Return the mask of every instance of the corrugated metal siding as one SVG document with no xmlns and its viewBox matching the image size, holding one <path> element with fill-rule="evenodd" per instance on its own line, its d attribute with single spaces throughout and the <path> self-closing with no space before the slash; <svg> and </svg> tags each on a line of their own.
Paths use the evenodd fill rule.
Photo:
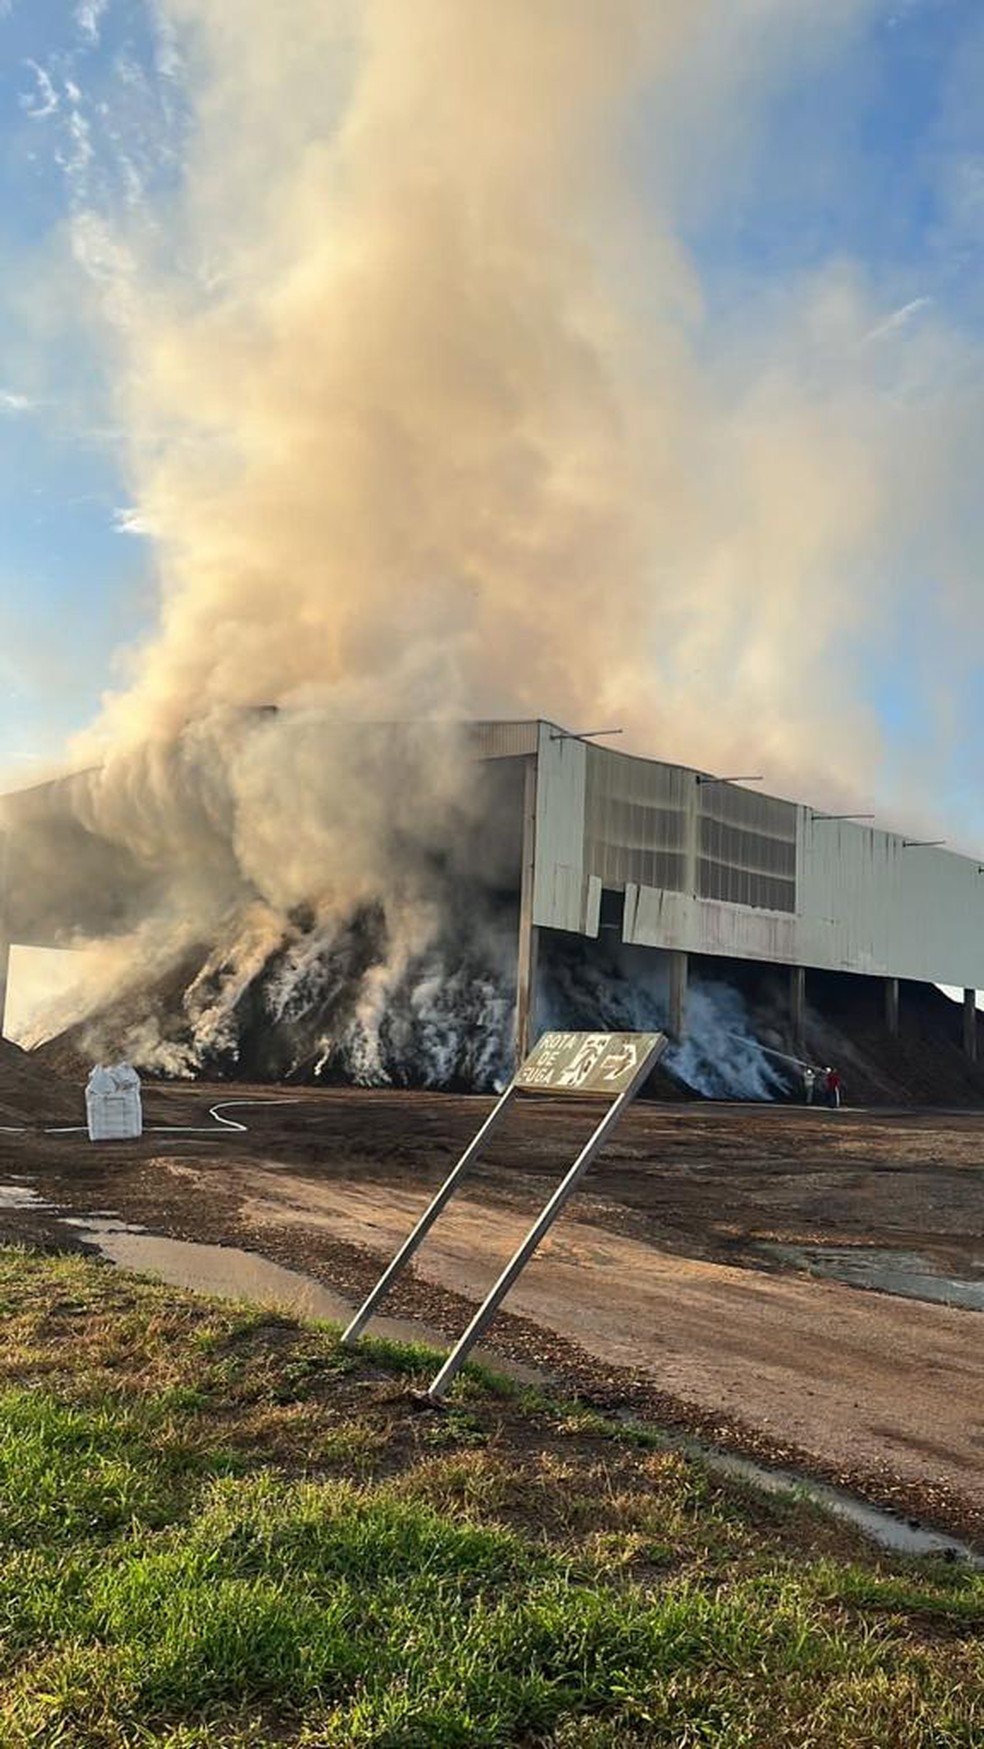
<svg viewBox="0 0 984 1749">
<path fill-rule="evenodd" d="M 797 813 L 795 804 L 727 784 L 697 785 L 698 827 L 697 895 L 707 899 L 729 901 L 746 906 L 792 913 L 796 908 L 796 869 Z"/>
<path fill-rule="evenodd" d="M 854 823 L 814 819 L 808 809 L 801 809 L 798 847 L 799 913 L 798 945 L 802 963 L 984 988 L 984 879 L 975 860 L 930 847 L 906 846 L 901 837 Z"/>
<path fill-rule="evenodd" d="M 688 815 L 693 803 L 694 774 L 678 767 L 631 757 L 590 745 L 586 748 L 585 863 L 588 872 L 598 876 L 606 887 L 623 887 L 627 882 L 679 891 L 687 887 L 691 840 Z"/>
<path fill-rule="evenodd" d="M 796 846 L 796 805 L 727 784 L 700 783 L 695 771 L 588 746 L 587 755 L 585 865 L 610 888 L 631 884 L 732 902 L 752 907 L 792 912 L 795 908 Z"/>
<path fill-rule="evenodd" d="M 537 720 L 516 720 L 512 721 L 477 721 L 467 725 L 467 731 L 477 757 L 484 758 L 513 757 L 532 754 L 537 751 L 539 724 Z"/>
<path fill-rule="evenodd" d="M 626 916 L 627 938 L 640 945 L 678 948 L 702 954 L 902 978 L 984 989 L 984 879 L 975 860 L 924 847 L 904 848 L 902 838 L 850 823 L 816 821 L 808 808 L 797 808 L 797 911 L 790 914 L 645 888 L 640 890 Z"/>
</svg>

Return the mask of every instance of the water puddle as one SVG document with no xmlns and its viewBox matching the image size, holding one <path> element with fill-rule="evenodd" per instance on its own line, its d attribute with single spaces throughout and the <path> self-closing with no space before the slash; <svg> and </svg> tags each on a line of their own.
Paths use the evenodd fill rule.
<svg viewBox="0 0 984 1749">
<path fill-rule="evenodd" d="M 152 1276 L 171 1285 L 218 1298 L 251 1303 L 306 1319 L 347 1325 L 356 1308 L 349 1300 L 310 1278 L 243 1249 L 162 1238 L 116 1218 L 74 1217 L 65 1220 L 83 1241 L 112 1263 Z M 398 1342 L 423 1344 L 444 1351 L 449 1341 L 440 1331 L 416 1321 L 390 1317 L 376 1317 L 368 1332 Z M 475 1358 L 524 1383 L 544 1383 L 544 1374 L 478 1348 Z"/>
<path fill-rule="evenodd" d="M 96 1248 L 103 1257 L 120 1266 L 151 1275 L 171 1285 L 225 1299 L 248 1301 L 304 1318 L 346 1322 L 351 1313 L 348 1302 L 310 1278 L 240 1249 L 159 1237 L 114 1217 L 67 1218 L 65 1224 L 72 1227 L 83 1241 Z"/>
<path fill-rule="evenodd" d="M 956 1538 L 874 1506 L 846 1490 L 813 1479 L 797 1471 L 771 1466 L 680 1434 L 668 1432 L 660 1439 L 666 1448 L 696 1460 L 714 1475 L 743 1482 L 770 1496 L 801 1499 L 853 1525 L 878 1546 L 897 1554 L 958 1560 L 977 1570 L 984 1571 L 984 1555 Z M 629 1411 L 619 1413 L 616 1418 L 626 1425 L 645 1426 Z"/>
<path fill-rule="evenodd" d="M 700 1454 L 704 1463 L 716 1474 L 744 1481 L 771 1495 L 794 1495 L 820 1507 L 834 1516 L 851 1523 L 877 1545 L 898 1554 L 959 1560 L 977 1570 L 984 1571 L 984 1556 L 956 1539 L 870 1505 L 857 1497 L 832 1485 L 814 1481 L 795 1472 L 767 1467 L 749 1459 L 703 1447 Z"/>
<path fill-rule="evenodd" d="M 0 1184 L 0 1212 L 14 1210 L 31 1210 L 38 1211 L 50 1209 L 53 1205 L 44 1200 L 40 1194 L 26 1181 L 16 1181 L 8 1180 Z"/>
<path fill-rule="evenodd" d="M 809 1275 L 837 1281 L 852 1286 L 962 1309 L 984 1311 L 984 1281 L 945 1275 L 928 1259 L 915 1252 L 859 1246 L 805 1246 L 761 1241 L 757 1248 L 760 1252 Z"/>
</svg>

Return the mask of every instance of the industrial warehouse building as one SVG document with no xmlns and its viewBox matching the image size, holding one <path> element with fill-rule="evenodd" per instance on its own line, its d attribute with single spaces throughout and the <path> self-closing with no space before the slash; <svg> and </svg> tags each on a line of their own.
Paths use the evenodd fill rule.
<svg viewBox="0 0 984 1749">
<path fill-rule="evenodd" d="M 686 1033 L 688 975 L 692 958 L 770 967 L 788 974 L 789 1035 L 801 1041 L 810 971 L 853 974 L 882 980 L 887 1031 L 899 1030 L 899 980 L 960 987 L 964 992 L 964 1045 L 969 1055 L 976 1053 L 975 991 L 984 987 L 984 868 L 971 858 L 751 789 L 720 775 L 623 753 L 546 720 L 472 722 L 464 730 L 480 772 L 479 805 L 517 924 L 517 1049 L 525 1051 L 535 1026 L 538 951 L 544 934 L 662 951 L 669 968 L 669 1027 L 679 1037 Z M 85 773 L 1 799 L 0 854 L 7 853 L 9 882 L 0 881 L 0 1023 L 10 943 L 40 946 L 69 943 L 75 931 L 109 935 L 125 923 L 129 898 L 155 873 L 82 824 L 86 812 L 63 804 Z M 403 733 L 380 725 L 351 731 L 357 737 Z"/>
<path fill-rule="evenodd" d="M 964 989 L 966 1049 L 976 1051 L 975 992 L 984 986 L 984 870 L 976 860 L 740 786 L 708 772 L 621 753 L 541 720 L 474 724 L 475 753 L 484 761 L 509 761 L 515 772 L 515 807 L 522 810 L 522 880 L 519 933 L 518 1030 L 520 1047 L 528 1040 L 540 930 L 560 930 L 596 939 L 602 926 L 616 930 L 627 945 L 664 950 L 671 956 L 671 1031 L 685 1031 L 688 964 L 691 954 L 788 967 L 792 1033 L 801 1036 L 807 973 L 812 968 L 884 979 L 886 1025 L 898 1028 L 899 979 Z"/>
</svg>

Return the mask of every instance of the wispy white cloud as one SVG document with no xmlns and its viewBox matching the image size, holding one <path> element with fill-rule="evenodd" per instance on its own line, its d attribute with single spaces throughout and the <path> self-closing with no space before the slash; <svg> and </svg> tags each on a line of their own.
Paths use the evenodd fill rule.
<svg viewBox="0 0 984 1749">
<path fill-rule="evenodd" d="M 885 21 L 888 29 L 894 29 L 918 19 L 918 14 L 938 12 L 950 5 L 952 0 L 895 0 L 895 4 L 890 9 Z"/>
<path fill-rule="evenodd" d="M 19 100 L 22 109 L 33 121 L 43 120 L 57 112 L 60 106 L 60 98 L 50 75 L 44 67 L 32 59 L 28 59 L 25 64 L 34 72 L 35 88 L 33 92 L 22 94 Z"/>
<path fill-rule="evenodd" d="M 5 389 L 0 389 L 0 412 L 11 416 L 22 415 L 34 411 L 39 404 L 31 398 L 21 393 Z"/>
<path fill-rule="evenodd" d="M 156 71 L 162 79 L 171 80 L 179 78 L 183 70 L 184 63 L 174 23 L 166 12 L 162 0 L 150 0 L 150 14 L 155 46 L 154 51 Z"/>
<path fill-rule="evenodd" d="M 151 521 L 139 508 L 132 506 L 124 506 L 115 508 L 113 515 L 113 526 L 116 532 L 132 536 L 151 537 L 155 532 Z"/>
<path fill-rule="evenodd" d="M 95 170 L 97 154 L 93 126 L 94 111 L 84 92 L 74 79 L 65 77 L 62 84 L 60 112 L 57 123 L 57 139 L 53 158 L 63 173 L 69 198 L 75 207 L 86 205 L 91 197 L 91 173 Z"/>
<path fill-rule="evenodd" d="M 899 334 L 911 325 L 918 316 L 933 305 L 933 299 L 928 296 L 919 296 L 896 309 L 884 320 L 868 331 L 864 338 L 865 343 L 879 342 Z"/>
<path fill-rule="evenodd" d="M 94 149 L 92 143 L 90 125 L 79 106 L 73 106 L 68 119 L 67 132 L 67 145 L 65 151 L 59 154 L 58 160 L 69 176 L 76 179 L 83 177 L 93 159 Z"/>
<path fill-rule="evenodd" d="M 109 0 L 78 0 L 75 12 L 76 23 L 85 41 L 91 45 L 96 45 L 99 40 L 102 20 L 108 8 Z"/>
</svg>

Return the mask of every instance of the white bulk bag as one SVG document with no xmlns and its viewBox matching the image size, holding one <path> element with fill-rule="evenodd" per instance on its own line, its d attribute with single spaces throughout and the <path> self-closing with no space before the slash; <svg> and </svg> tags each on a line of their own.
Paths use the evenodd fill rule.
<svg viewBox="0 0 984 1749">
<path fill-rule="evenodd" d="M 139 1138 L 142 1133 L 142 1112 L 139 1076 L 130 1064 L 124 1062 L 110 1067 L 97 1065 L 90 1075 L 86 1089 L 86 1103 L 88 1132 L 90 1141 Z"/>
</svg>

